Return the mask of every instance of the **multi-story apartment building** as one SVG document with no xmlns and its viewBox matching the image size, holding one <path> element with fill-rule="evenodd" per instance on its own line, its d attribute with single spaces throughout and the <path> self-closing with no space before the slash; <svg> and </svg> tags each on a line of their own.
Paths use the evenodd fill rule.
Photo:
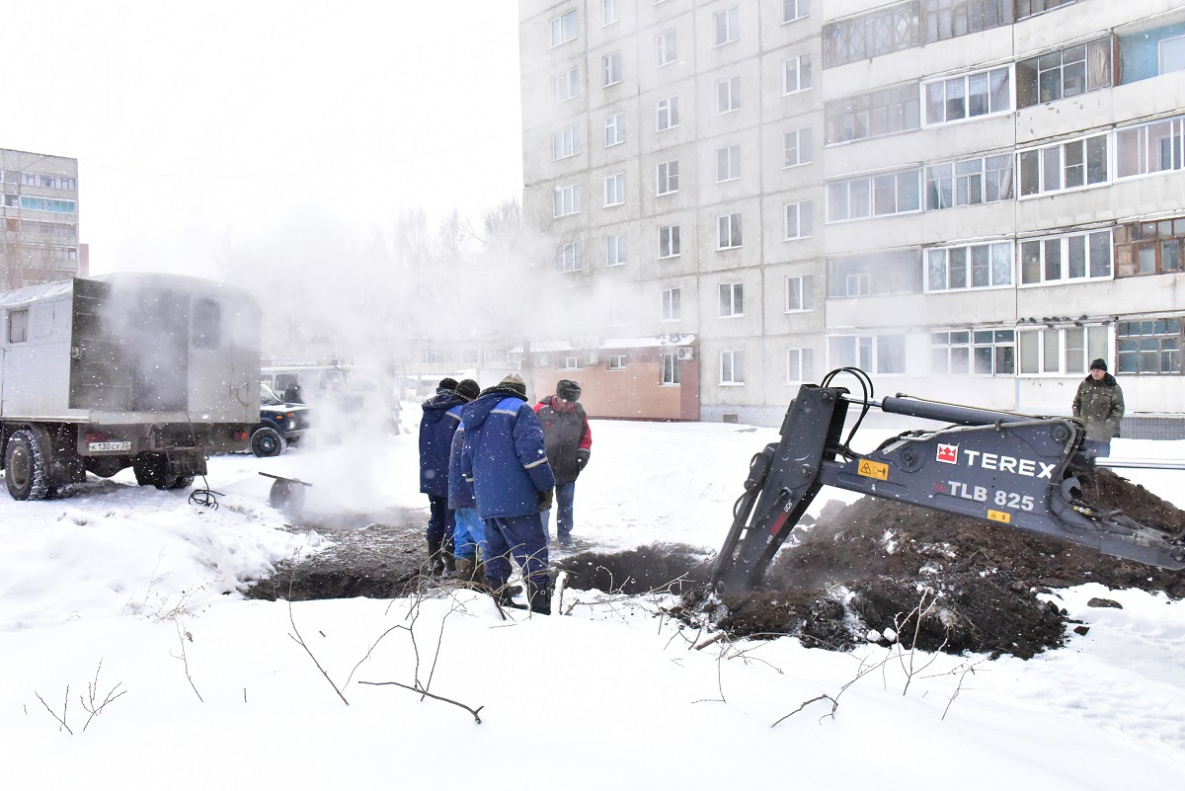
<svg viewBox="0 0 1185 791">
<path fill-rule="evenodd" d="M 1181 402 L 1185 274 L 1185 10 L 1177 0 L 831 0 L 520 0 L 526 216 L 556 239 L 557 268 L 570 273 L 573 310 L 585 308 L 574 333 L 585 337 L 695 335 L 702 417 L 776 424 L 802 381 L 816 381 L 829 369 L 853 365 L 869 371 L 880 391 L 910 393 L 997 408 L 1064 415 L 1091 358 L 1105 357 L 1126 391 L 1129 416 L 1124 429 L 1168 431 Z"/>
<path fill-rule="evenodd" d="M 0 149 L 0 184 L 3 196 L 0 214 L 3 218 L 4 233 L 0 243 L 0 290 L 65 279 L 76 275 L 79 269 L 77 159 L 4 149 Z"/>
</svg>

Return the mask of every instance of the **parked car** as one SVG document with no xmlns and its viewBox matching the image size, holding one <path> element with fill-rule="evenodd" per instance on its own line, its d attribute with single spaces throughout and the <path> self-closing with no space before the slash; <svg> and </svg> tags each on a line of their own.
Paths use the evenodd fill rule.
<svg viewBox="0 0 1185 791">
<path fill-rule="evenodd" d="M 281 455 L 289 444 L 297 444 L 309 426 L 309 406 L 285 402 L 266 382 L 260 382 L 260 423 L 253 427 L 250 439 L 250 449 L 257 457 L 269 457 Z"/>
</svg>

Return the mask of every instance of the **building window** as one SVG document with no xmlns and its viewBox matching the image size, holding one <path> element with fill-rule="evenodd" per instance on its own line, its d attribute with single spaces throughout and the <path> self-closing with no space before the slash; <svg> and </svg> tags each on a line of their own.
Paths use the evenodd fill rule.
<svg viewBox="0 0 1185 791">
<path fill-rule="evenodd" d="M 1020 375 L 1055 374 L 1085 374 L 1090 360 L 1107 357 L 1107 328 L 1100 325 L 1085 327 L 1080 326 L 1034 330 L 1017 330 L 1017 337 Z"/>
<path fill-rule="evenodd" d="M 1054 101 L 1112 86 L 1111 38 L 1107 37 L 1018 62 L 1016 67 L 1017 101 L 1018 109 Z"/>
<path fill-rule="evenodd" d="M 1185 216 L 1151 222 L 1133 223 L 1118 226 L 1115 230 L 1115 248 L 1117 276 L 1122 277 L 1185 272 Z"/>
<path fill-rule="evenodd" d="M 573 40 L 577 37 L 577 10 L 572 10 L 550 20 L 550 30 L 551 46 L 554 47 Z"/>
<path fill-rule="evenodd" d="M 662 321 L 677 321 L 681 319 L 681 288 L 673 288 L 662 291 Z"/>
<path fill-rule="evenodd" d="M 1015 375 L 1015 332 L 1011 330 L 974 330 L 972 334 L 972 349 L 973 373 L 977 375 Z"/>
<path fill-rule="evenodd" d="M 608 359 L 608 370 L 613 371 L 620 371 L 626 369 L 627 361 L 626 355 L 610 355 Z"/>
<path fill-rule="evenodd" d="M 995 113 L 1011 111 L 1011 102 L 1009 68 L 1005 67 L 926 83 L 923 87 L 926 103 L 926 124 L 942 124 Z"/>
<path fill-rule="evenodd" d="M 602 24 L 605 26 L 616 22 L 620 20 L 620 0 L 602 0 Z"/>
<path fill-rule="evenodd" d="M 737 41 L 739 37 L 739 21 L 740 11 L 739 7 L 734 7 L 714 14 L 715 45 L 718 46 Z"/>
<path fill-rule="evenodd" d="M 73 214 L 77 212 L 77 201 L 21 195 L 19 203 L 21 209 L 50 212 Z"/>
<path fill-rule="evenodd" d="M 926 290 L 930 292 L 990 288 L 1012 285 L 1012 242 L 997 242 L 992 243 L 933 248 L 926 251 Z"/>
<path fill-rule="evenodd" d="M 782 23 L 785 24 L 808 16 L 810 12 L 810 0 L 782 0 Z"/>
<path fill-rule="evenodd" d="M 1182 321 L 1178 317 L 1151 320 L 1118 322 L 1116 332 L 1118 352 L 1117 367 L 1119 373 L 1132 374 L 1182 374 L 1181 354 L 1182 342 Z"/>
<path fill-rule="evenodd" d="M 659 226 L 659 258 L 666 258 L 675 257 L 680 255 L 680 226 L 677 225 Z"/>
<path fill-rule="evenodd" d="M 740 145 L 733 145 L 716 150 L 716 182 L 722 182 L 740 178 L 741 172 Z"/>
<path fill-rule="evenodd" d="M 22 343 L 27 341 L 28 335 L 28 308 L 10 309 L 7 314 L 8 319 L 7 326 L 7 338 L 9 343 Z"/>
<path fill-rule="evenodd" d="M 782 80 L 782 91 L 784 95 L 809 89 L 811 85 L 811 63 L 809 54 L 805 54 L 783 61 Z"/>
<path fill-rule="evenodd" d="M 809 126 L 804 128 L 783 133 L 784 163 L 783 167 L 788 168 L 812 162 L 812 132 Z"/>
<path fill-rule="evenodd" d="M 919 129 L 921 124 L 919 83 L 908 83 L 903 85 L 854 96 L 827 103 L 825 110 L 825 138 L 827 144 L 843 143 Z"/>
<path fill-rule="evenodd" d="M 577 128 L 573 125 L 553 133 L 552 137 L 553 149 L 553 160 L 558 160 L 573 156 L 582 152 Z"/>
<path fill-rule="evenodd" d="M 662 131 L 675 127 L 679 125 L 679 101 L 677 96 L 659 100 L 656 105 L 657 113 L 657 130 Z"/>
<path fill-rule="evenodd" d="M 661 379 L 661 385 L 680 385 L 680 364 L 675 352 L 662 352 L 661 357 L 662 368 Z"/>
<path fill-rule="evenodd" d="M 656 174 L 656 195 L 667 195 L 678 191 L 679 187 L 679 164 L 677 160 L 663 162 L 658 164 Z"/>
<path fill-rule="evenodd" d="M 813 275 L 788 276 L 785 280 L 785 313 L 810 311 L 814 309 L 814 290 Z"/>
<path fill-rule="evenodd" d="M 555 102 L 560 103 L 579 97 L 580 85 L 580 78 L 579 67 L 574 67 L 552 77 Z"/>
<path fill-rule="evenodd" d="M 626 238 L 624 234 L 607 235 L 604 239 L 605 243 L 606 266 L 610 267 L 615 266 L 620 266 L 626 264 Z"/>
<path fill-rule="evenodd" d="M 798 383 L 811 381 L 814 377 L 813 348 L 791 348 L 787 350 L 786 383 Z"/>
<path fill-rule="evenodd" d="M 1041 148 L 1020 152 L 1018 156 L 1020 183 L 1020 198 L 1108 182 L 1108 135 L 1104 134 Z"/>
<path fill-rule="evenodd" d="M 829 351 L 830 363 L 833 368 L 842 367 L 857 367 L 863 370 L 880 374 L 902 374 L 906 372 L 905 361 L 905 334 L 885 334 L 880 335 L 840 336 L 829 338 Z"/>
<path fill-rule="evenodd" d="M 926 167 L 926 210 L 937 210 L 1013 199 L 1013 154 L 1004 154 L 930 166 Z"/>
<path fill-rule="evenodd" d="M 911 0 L 864 14 L 824 25 L 822 32 L 824 68 L 830 68 L 848 63 L 864 60 L 908 48 L 920 46 L 918 2 Z"/>
<path fill-rule="evenodd" d="M 580 212 L 580 184 L 572 184 L 554 188 L 554 198 L 553 217 L 559 217 L 574 214 Z"/>
<path fill-rule="evenodd" d="M 578 370 L 582 367 L 580 358 L 577 356 L 563 356 L 557 358 L 556 370 Z"/>
<path fill-rule="evenodd" d="M 910 169 L 902 171 L 828 183 L 828 222 L 836 222 L 863 218 L 921 211 L 920 169 Z"/>
<path fill-rule="evenodd" d="M 922 279 L 919 252 L 916 248 L 883 252 L 834 257 L 828 260 L 827 293 L 828 298 L 852 298 L 864 296 L 918 293 L 922 291 Z"/>
<path fill-rule="evenodd" d="M 1007 25 L 1013 22 L 1013 0 L 921 0 L 926 43 L 931 43 Z"/>
<path fill-rule="evenodd" d="M 625 173 L 618 173 L 609 176 L 605 179 L 604 188 L 604 206 L 608 207 L 622 205 L 625 201 Z"/>
<path fill-rule="evenodd" d="M 605 148 L 623 143 L 625 138 L 624 121 L 624 116 L 621 112 L 607 116 L 605 120 Z"/>
<path fill-rule="evenodd" d="M 1111 253 L 1111 234 L 1108 230 L 1025 241 L 1021 242 L 1021 285 L 1035 285 L 1073 280 L 1106 279 L 1112 276 Z"/>
<path fill-rule="evenodd" d="M 744 381 L 744 370 L 743 351 L 737 350 L 721 351 L 720 358 L 720 385 L 742 385 Z"/>
<path fill-rule="evenodd" d="M 622 82 L 622 60 L 620 52 L 613 52 L 602 56 L 603 83 L 603 87 L 608 87 Z"/>
<path fill-rule="evenodd" d="M 732 213 L 717 218 L 718 224 L 718 250 L 738 248 L 742 246 L 742 213 Z"/>
<path fill-rule="evenodd" d="M 583 254 L 583 241 L 572 241 L 556 246 L 556 269 L 560 272 L 575 272 L 582 270 Z"/>
<path fill-rule="evenodd" d="M 1185 160 L 1185 118 L 1179 117 L 1117 130 L 1115 134 L 1116 144 L 1116 178 L 1123 178 L 1181 169 Z"/>
<path fill-rule="evenodd" d="M 1017 19 L 1023 19 L 1063 5 L 1067 5 L 1078 0 L 1016 0 Z"/>
<path fill-rule="evenodd" d="M 971 333 L 968 329 L 948 332 L 930 332 L 930 348 L 931 358 L 930 373 L 935 374 L 947 374 L 964 375 L 970 373 L 971 345 Z"/>
<path fill-rule="evenodd" d="M 659 34 L 656 38 L 657 66 L 662 66 L 675 61 L 677 58 L 677 31 L 674 29 L 670 29 Z"/>
<path fill-rule="evenodd" d="M 49 174 L 27 173 L 22 173 L 21 181 L 24 186 L 34 186 L 65 191 L 72 191 L 76 190 L 76 179 L 72 177 L 67 177 Z M 2 177 L 4 171 L 0 171 L 0 177 Z"/>
<path fill-rule="evenodd" d="M 716 114 L 723 114 L 740 109 L 740 76 L 716 81 Z"/>
<path fill-rule="evenodd" d="M 810 237 L 812 233 L 812 204 L 809 200 L 791 204 L 787 204 L 784 208 L 784 240 L 792 240 Z"/>
<path fill-rule="evenodd" d="M 725 283 L 718 286 L 719 308 L 719 317 L 739 317 L 744 315 L 743 304 L 743 283 Z"/>
<path fill-rule="evenodd" d="M 1160 40 L 1158 48 L 1158 72 L 1162 74 L 1185 69 L 1185 36 L 1177 36 Z"/>
</svg>

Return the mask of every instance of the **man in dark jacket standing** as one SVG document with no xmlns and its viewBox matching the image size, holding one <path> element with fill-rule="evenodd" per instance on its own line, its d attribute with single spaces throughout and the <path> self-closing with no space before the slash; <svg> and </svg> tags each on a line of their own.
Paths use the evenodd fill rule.
<svg viewBox="0 0 1185 791">
<path fill-rule="evenodd" d="M 430 573 L 437 575 L 454 569 L 452 541 L 453 524 L 447 501 L 449 461 L 452 437 L 459 424 L 459 412 L 450 413 L 451 409 L 467 403 L 467 399 L 455 392 L 456 380 L 448 377 L 441 380 L 435 395 L 424 402 L 419 434 L 420 474 L 420 491 L 428 496 L 430 504 L 430 516 L 426 533 Z"/>
<path fill-rule="evenodd" d="M 1089 375 L 1080 383 L 1072 404 L 1072 415 L 1084 421 L 1086 433 L 1084 452 L 1092 460 L 1100 456 L 1106 457 L 1110 455 L 1110 445 L 1112 438 L 1118 435 L 1120 421 L 1126 410 L 1122 390 L 1113 376 L 1107 372 L 1106 361 L 1100 358 L 1091 363 Z"/>
<path fill-rule="evenodd" d="M 589 461 L 592 441 L 591 432 L 585 411 L 578 402 L 582 392 L 578 383 L 572 380 L 562 379 L 557 383 L 556 394 L 539 402 L 534 409 L 541 422 L 547 455 L 556 479 L 555 501 L 557 506 L 557 539 L 564 547 L 572 547 L 573 505 L 576 480 Z M 550 510 L 543 515 L 545 533 Z"/>
<path fill-rule="evenodd" d="M 465 434 L 462 446 L 461 469 L 466 479 L 472 483 L 478 512 L 484 524 L 489 553 L 485 563 L 487 582 L 501 603 L 510 603 L 506 586 L 512 569 L 509 557 L 513 556 L 522 569 L 528 588 L 530 610 L 542 614 L 550 614 L 551 582 L 548 572 L 548 551 L 540 511 L 549 506 L 555 479 L 547 459 L 542 432 L 538 419 L 526 400 L 526 385 L 520 376 L 510 373 L 498 385 L 484 390 L 477 399 L 461 411 Z"/>
</svg>

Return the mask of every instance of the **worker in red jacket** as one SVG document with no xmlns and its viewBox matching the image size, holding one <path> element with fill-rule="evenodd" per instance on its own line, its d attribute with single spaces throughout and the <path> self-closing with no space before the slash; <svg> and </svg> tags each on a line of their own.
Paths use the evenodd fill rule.
<svg viewBox="0 0 1185 791">
<path fill-rule="evenodd" d="M 542 426 L 547 457 L 556 479 L 555 502 L 558 509 L 557 522 L 557 537 L 560 544 L 566 547 L 572 546 L 573 504 L 576 480 L 589 461 L 592 441 L 591 432 L 585 410 L 578 402 L 582 391 L 577 382 L 563 378 L 557 383 L 556 394 L 539 401 L 534 408 Z M 545 533 L 548 527 L 550 509 L 543 514 Z"/>
</svg>

